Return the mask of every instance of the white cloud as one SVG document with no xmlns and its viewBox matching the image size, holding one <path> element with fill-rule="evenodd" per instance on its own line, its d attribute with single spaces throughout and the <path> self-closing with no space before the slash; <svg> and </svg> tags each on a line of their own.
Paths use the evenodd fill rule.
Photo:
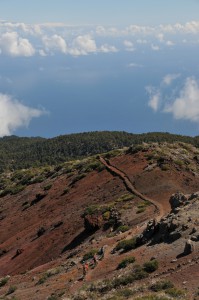
<svg viewBox="0 0 199 300">
<path fill-rule="evenodd" d="M 13 99 L 10 95 L 2 94 L 0 92 L 0 118 L 1 122 L 0 127 L 0 136 L 10 135 L 17 129 L 21 127 L 27 127 L 29 124 L 32 118 L 40 117 L 42 115 L 47 113 L 43 110 L 32 108 L 24 105 L 17 100 Z"/>
<path fill-rule="evenodd" d="M 60 36 L 56 34 L 50 37 L 45 36 L 43 37 L 43 41 L 45 48 L 46 51 L 48 52 L 52 50 L 59 51 L 66 54 L 67 52 L 67 45 L 64 39 Z M 45 52 L 42 53 L 40 50 L 40 55 L 45 56 Z"/>
<path fill-rule="evenodd" d="M 47 56 L 46 52 L 42 49 L 41 49 L 38 51 L 39 55 L 44 57 Z"/>
<path fill-rule="evenodd" d="M 172 104 L 165 105 L 164 112 L 168 113 L 172 113 L 175 119 L 183 119 L 199 123 L 199 84 L 196 80 L 196 79 L 192 77 L 188 77 L 185 82 L 185 84 L 178 97 L 174 100 Z"/>
<path fill-rule="evenodd" d="M 164 42 L 164 34 L 162 33 L 158 33 L 157 35 L 157 39 L 161 42 Z"/>
<path fill-rule="evenodd" d="M 135 49 L 133 42 L 132 42 L 128 40 L 124 40 L 124 42 L 123 43 L 126 48 L 127 51 L 134 51 Z"/>
<path fill-rule="evenodd" d="M 175 43 L 169 40 L 167 42 L 166 40 L 166 45 L 169 46 L 174 46 L 175 44 Z"/>
<path fill-rule="evenodd" d="M 157 45 L 151 44 L 151 49 L 154 51 L 159 51 L 160 49 L 161 48 Z"/>
<path fill-rule="evenodd" d="M 155 88 L 151 86 L 147 86 L 149 87 L 146 87 L 146 90 L 149 95 L 150 100 L 149 101 L 148 103 L 149 107 L 151 107 L 156 113 L 158 109 L 160 104 L 161 99 L 161 95 L 160 90 Z"/>
<path fill-rule="evenodd" d="M 112 53 L 117 52 L 118 52 L 117 48 L 115 46 L 107 45 L 109 44 L 105 44 L 103 45 L 99 48 L 100 53 L 101 52 L 105 53 L 114 52 Z"/>
<path fill-rule="evenodd" d="M 136 40 L 137 44 L 147 44 L 148 43 L 146 39 L 138 39 Z"/>
<path fill-rule="evenodd" d="M 97 50 L 97 48 L 95 40 L 88 34 L 84 35 L 81 35 L 75 38 L 73 42 L 74 47 L 79 53 L 86 54 L 92 52 L 96 52 Z"/>
<path fill-rule="evenodd" d="M 131 41 L 127 40 L 126 40 L 123 42 L 126 47 L 133 47 L 133 43 Z"/>
<path fill-rule="evenodd" d="M 0 49 L 2 54 L 4 54 L 12 56 L 24 56 L 29 57 L 34 55 L 35 54 L 35 50 L 32 45 L 29 41 L 30 40 L 19 37 L 18 32 L 5 32 L 0 38 Z"/>
<path fill-rule="evenodd" d="M 129 63 L 127 66 L 127 67 L 132 68 L 142 68 L 143 66 L 143 65 L 135 63 Z"/>
<path fill-rule="evenodd" d="M 179 72 L 178 74 L 167 74 L 163 79 L 162 83 L 168 86 L 172 84 L 171 83 L 175 80 L 180 77 L 180 76 Z"/>
</svg>

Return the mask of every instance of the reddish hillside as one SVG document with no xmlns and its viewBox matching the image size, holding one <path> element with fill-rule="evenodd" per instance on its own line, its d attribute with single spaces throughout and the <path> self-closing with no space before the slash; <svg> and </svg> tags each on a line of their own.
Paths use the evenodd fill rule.
<svg viewBox="0 0 199 300">
<path fill-rule="evenodd" d="M 144 230 L 149 219 L 155 218 L 159 221 L 162 216 L 167 215 L 170 211 L 169 199 L 172 194 L 180 191 L 185 194 L 190 194 L 199 190 L 199 167 L 197 157 L 197 150 L 191 146 L 189 150 L 182 144 L 171 145 L 167 144 L 158 145 L 143 145 L 141 149 L 131 149 L 127 152 L 122 151 L 115 157 L 104 155 L 105 161 L 94 158 L 69 164 L 46 175 L 46 179 L 39 183 L 32 183 L 15 195 L 7 195 L 0 198 L 0 277 L 11 276 L 6 284 L 0 287 L 0 296 L 6 295 L 9 285 L 18 287 L 14 293 L 19 300 L 41 300 L 55 292 L 57 299 L 66 299 L 66 295 L 75 293 L 82 286 L 82 281 L 78 281 L 82 274 L 82 267 L 80 262 L 84 254 L 94 249 L 107 245 L 104 259 L 98 263 L 97 267 L 90 270 L 85 279 L 86 283 L 113 277 L 118 274 L 116 270 L 118 263 L 124 258 L 132 255 L 136 257 L 137 264 L 141 264 L 153 257 L 157 257 L 159 264 L 158 274 L 151 276 L 155 280 L 158 276 L 169 277 L 182 289 L 184 282 L 189 282 L 189 285 L 184 284 L 190 290 L 187 297 L 196 293 L 199 268 L 197 262 L 197 251 L 172 263 L 183 249 L 185 239 L 189 237 L 184 235 L 176 242 L 175 247 L 168 243 L 156 243 L 152 246 L 142 245 L 129 253 L 110 253 L 120 240 L 141 234 Z M 145 284 L 149 284 L 148 277 Z M 199 245 L 196 241 L 196 250 Z M 123 275 L 123 270 L 118 273 Z M 190 277 L 190 272 L 195 275 Z"/>
</svg>

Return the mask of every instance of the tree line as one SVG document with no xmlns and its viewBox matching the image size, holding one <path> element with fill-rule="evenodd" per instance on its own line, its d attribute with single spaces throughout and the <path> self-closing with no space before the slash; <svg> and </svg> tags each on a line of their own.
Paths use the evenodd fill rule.
<svg viewBox="0 0 199 300">
<path fill-rule="evenodd" d="M 33 167 L 51 165 L 56 165 L 68 160 L 75 159 L 106 152 L 111 150 L 130 146 L 140 144 L 144 142 L 148 143 L 151 142 L 169 142 L 171 143 L 179 141 L 191 144 L 197 147 L 199 146 L 199 136 L 194 137 L 157 132 L 138 134 L 116 131 L 99 131 L 94 132 L 89 132 L 64 135 L 48 139 L 37 137 L 21 137 L 13 136 L 0 138 L 0 171 L 10 170 L 14 170 Z"/>
</svg>

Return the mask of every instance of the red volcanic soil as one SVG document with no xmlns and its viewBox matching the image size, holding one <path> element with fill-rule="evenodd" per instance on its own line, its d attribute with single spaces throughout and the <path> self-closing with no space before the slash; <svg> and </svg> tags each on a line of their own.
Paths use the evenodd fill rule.
<svg viewBox="0 0 199 300">
<path fill-rule="evenodd" d="M 118 272 L 116 268 L 119 262 L 129 254 L 114 255 L 110 253 L 118 241 L 126 237 L 130 237 L 142 231 L 147 220 L 155 216 L 155 209 L 153 205 L 148 206 L 144 212 L 137 214 L 137 205 L 142 201 L 138 195 L 128 203 L 118 203 L 121 210 L 123 222 L 131 227 L 130 231 L 111 236 L 109 231 L 104 231 L 100 229 L 93 233 L 84 231 L 84 221 L 82 215 L 86 207 L 93 205 L 101 205 L 113 203 L 124 194 L 129 193 L 123 180 L 116 174 L 111 173 L 108 168 L 101 171 L 91 171 L 83 178 L 71 185 L 74 176 L 70 177 L 65 173 L 53 179 L 49 178 L 44 182 L 28 186 L 25 190 L 16 195 L 8 195 L 0 199 L 0 277 L 11 275 L 9 283 L 0 289 L 0 297 L 7 292 L 9 285 L 17 285 L 15 296 L 22 300 L 39 300 L 46 299 L 52 292 L 76 292 L 83 282 L 77 280 L 82 275 L 82 268 L 79 262 L 85 253 L 92 249 L 107 245 L 105 257 L 87 276 L 86 281 L 91 282 L 98 279 L 109 278 Z M 114 166 L 128 177 L 134 188 L 147 198 L 152 199 L 164 210 L 160 213 L 166 215 L 170 210 L 169 198 L 174 192 L 181 191 L 186 194 L 197 191 L 199 186 L 199 176 L 195 176 L 192 172 L 178 169 L 173 166 L 169 170 L 163 171 L 157 166 L 150 170 L 147 170 L 148 163 L 145 152 L 139 152 L 135 154 L 124 154 L 110 159 L 110 165 Z M 190 291 L 194 290 L 198 283 L 198 264 L 193 263 L 196 258 L 194 255 L 180 259 L 181 268 L 177 266 L 179 262 L 170 263 L 182 249 L 182 241 L 174 245 L 159 244 L 146 248 L 145 245 L 135 250 L 132 255 L 136 257 L 137 263 L 141 263 L 155 256 L 160 262 L 159 276 L 170 277 L 180 288 L 183 282 L 189 282 Z M 43 284 L 37 284 L 39 280 L 48 269 L 60 268 L 59 273 L 52 276 Z M 52 188 L 45 192 L 43 188 L 48 182 L 52 183 Z M 42 200 L 34 202 L 38 194 L 43 195 Z M 78 261 L 77 265 L 71 266 L 71 261 Z M 39 237 L 38 233 L 41 228 L 45 229 Z M 63 192 L 68 187 L 68 193 Z M 28 207 L 27 203 L 32 204 Z"/>
</svg>

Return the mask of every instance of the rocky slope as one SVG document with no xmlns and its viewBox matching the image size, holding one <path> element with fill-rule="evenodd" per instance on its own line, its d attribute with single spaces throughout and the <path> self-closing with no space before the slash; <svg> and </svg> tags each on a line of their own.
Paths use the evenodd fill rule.
<svg viewBox="0 0 199 300">
<path fill-rule="evenodd" d="M 177 299 L 198 299 L 199 265 L 198 266 L 199 230 L 198 210 L 199 206 L 198 194 L 199 186 L 199 150 L 190 145 L 179 143 L 173 144 L 146 144 L 103 155 L 89 158 L 82 160 L 64 163 L 58 167 L 40 168 L 1 174 L 0 226 L 0 299 L 37 300 L 50 299 Z M 83 279 L 83 261 L 89 263 L 89 270 Z M 96 252 L 97 265 L 92 259 Z"/>
</svg>

